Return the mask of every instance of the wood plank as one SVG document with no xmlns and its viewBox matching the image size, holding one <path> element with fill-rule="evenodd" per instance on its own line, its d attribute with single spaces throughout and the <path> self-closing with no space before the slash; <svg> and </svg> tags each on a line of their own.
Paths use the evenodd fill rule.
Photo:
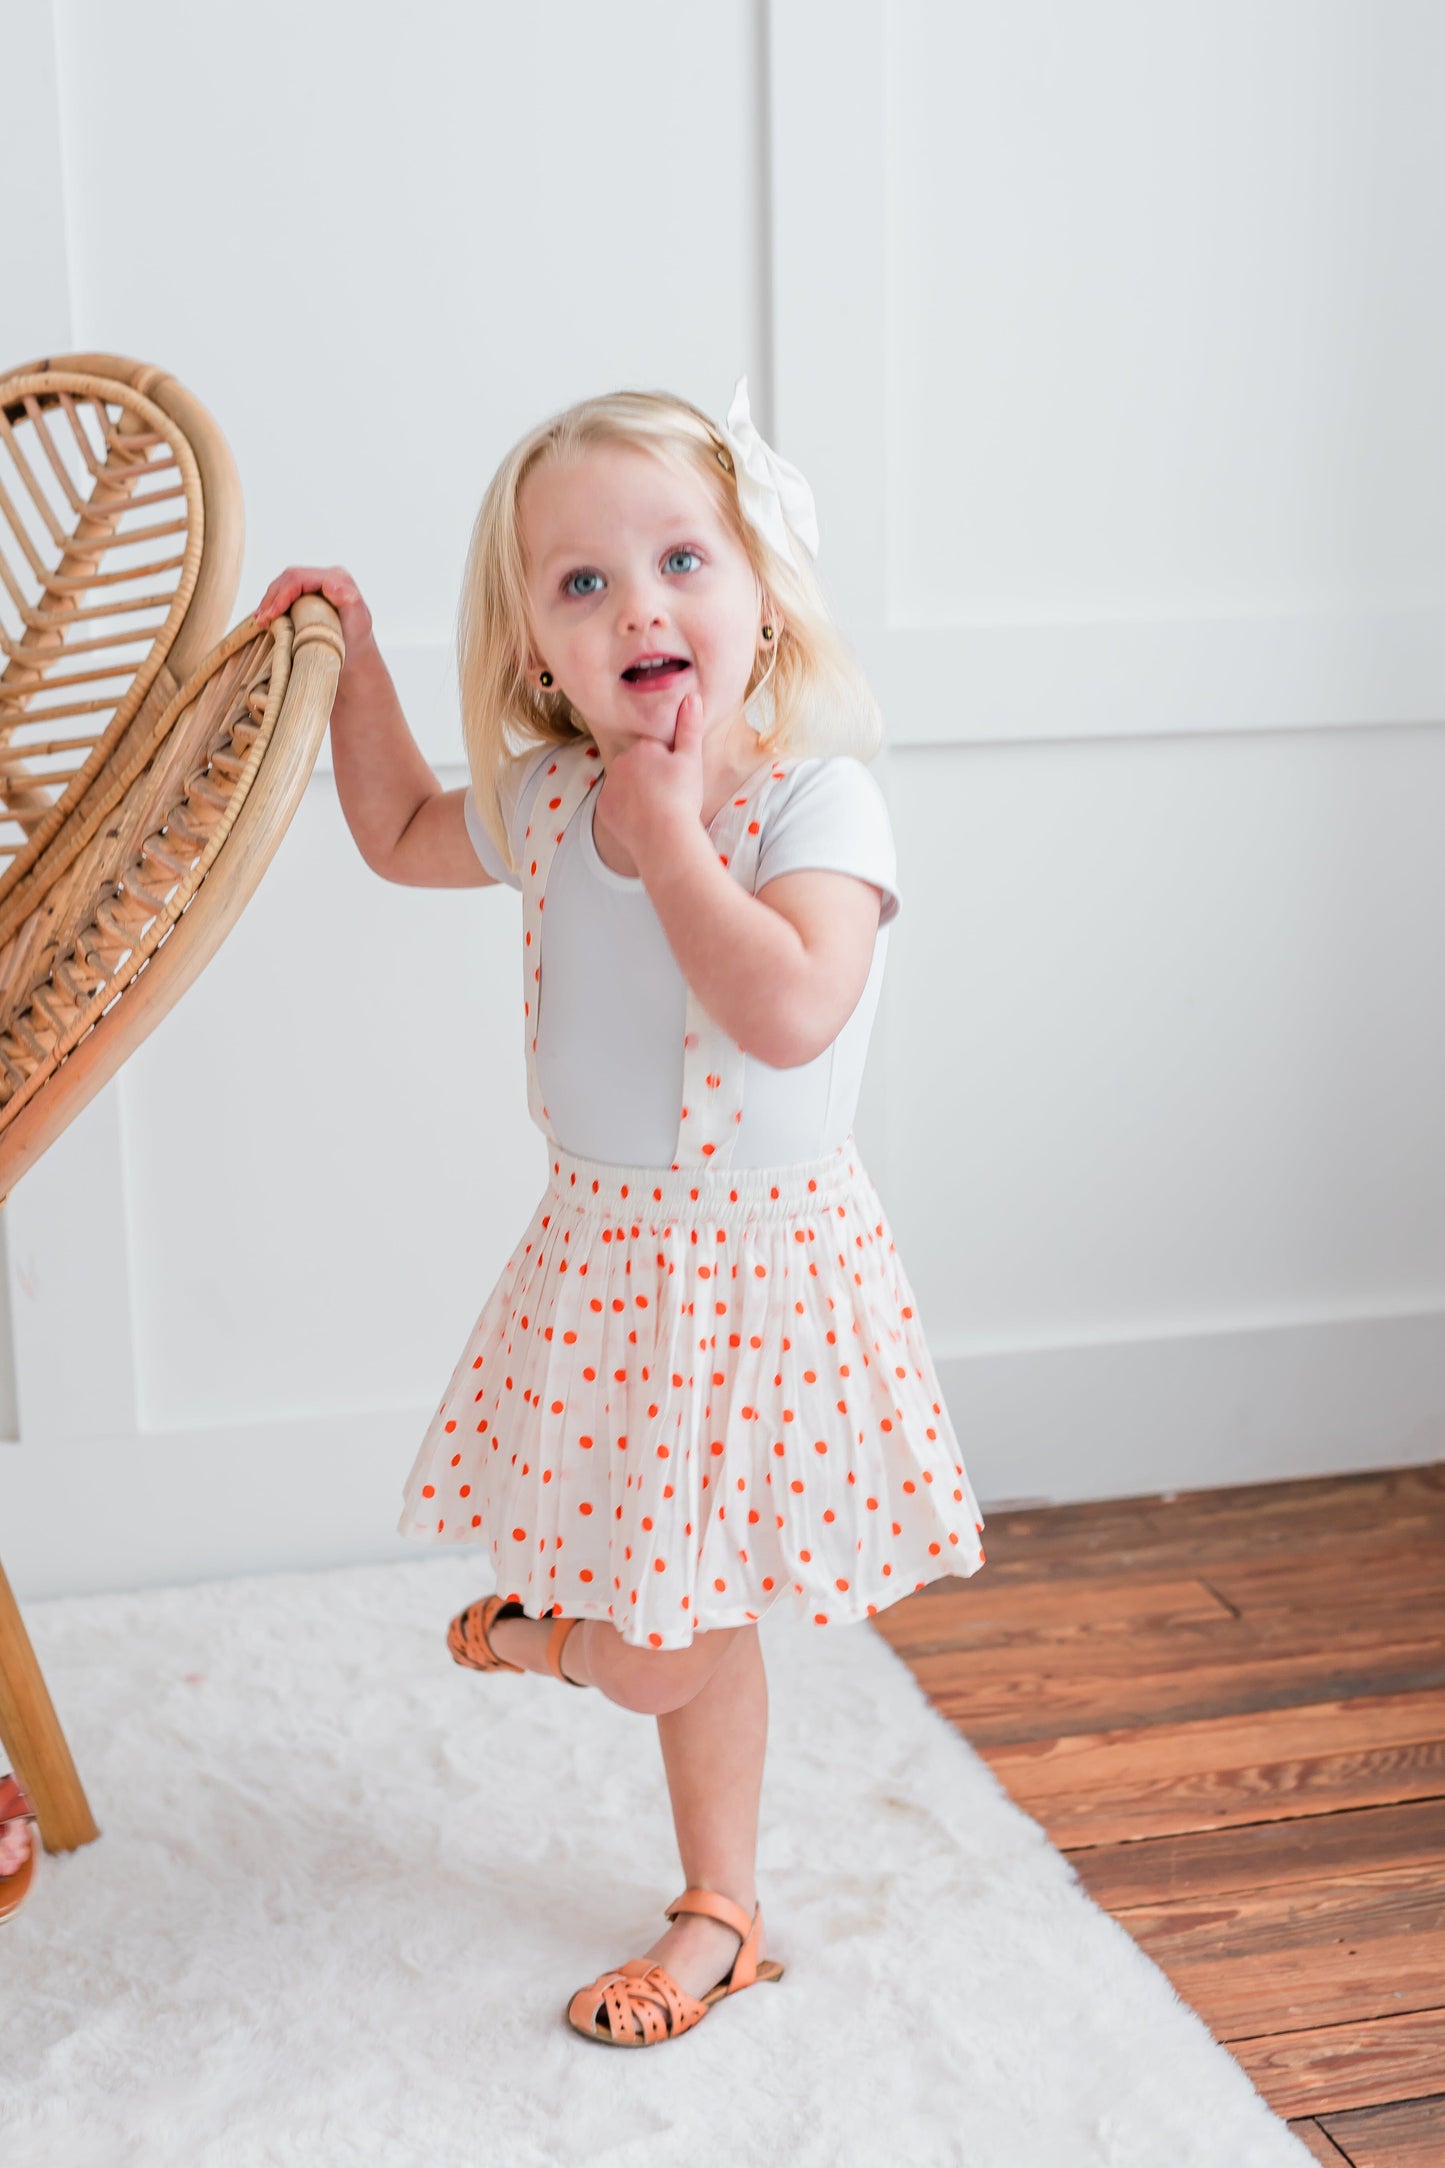
<svg viewBox="0 0 1445 2168">
<path fill-rule="evenodd" d="M 1218 2037 L 1290 2031 L 1433 2007 L 1445 1982 L 1445 1860 L 1418 1866 L 1384 1869 L 1361 1878 L 1296 1882 L 1288 1886 L 1132 1908 L 1115 1915 Z"/>
<path fill-rule="evenodd" d="M 1201 1588 L 1192 1601 L 1181 1594 L 1168 1610 L 1114 1603 L 1113 1592 L 1098 1595 L 1093 1616 L 1042 1615 L 1035 1626 L 1011 1629 L 982 1614 L 975 1630 L 960 1627 L 948 1637 L 899 1628 L 890 1645 L 907 1661 L 944 1686 L 966 1687 L 970 1675 L 1005 1676 L 1013 1668 L 1086 1674 L 1090 1664 L 1135 1669 L 1135 1652 L 1170 1669 L 1179 1660 L 1200 1669 L 1246 1661 L 1259 1652 L 1289 1658 L 1326 1656 L 1336 1635 L 1351 1669 L 1359 1652 L 1376 1648 L 1445 1646 L 1445 1623 L 1411 1615 L 1392 1601 L 1362 1597 L 1324 1612 L 1308 1608 L 1280 1607 L 1237 1616 Z"/>
<path fill-rule="evenodd" d="M 1324 2165 L 1324 2168 L 1352 2168 L 1347 2156 L 1332 2140 L 1322 2126 L 1312 2119 L 1290 2121 L 1287 2126 L 1293 2135 L 1303 2144 L 1313 2160 Z"/>
<path fill-rule="evenodd" d="M 1415 1517 L 1438 1520 L 1445 1515 L 1445 1460 L 1429 1463 L 1311 1478 L 1288 1478 L 1257 1485 L 1249 1484 L 1177 1494 L 1167 1504 L 1168 1513 L 1187 1516 L 1213 1539 L 1274 1524 L 1291 1535 L 1303 1528 L 1313 1533 L 1362 1524 L 1398 1527 Z M 1157 1500 L 1140 1500 L 1148 1512 L 1158 1515 Z"/>
<path fill-rule="evenodd" d="M 1426 2097 L 1438 2089 L 1445 2062 L 1445 2007 L 1393 2018 L 1227 2042 L 1233 2055 L 1277 2116 L 1311 2115 L 1331 2122 L 1343 2111 Z"/>
<path fill-rule="evenodd" d="M 1183 1899 L 1152 1906 L 1133 1906 L 1119 1917 L 1156 1961 L 1170 1965 L 1233 1960 L 1242 1956 L 1269 1960 L 1270 1966 L 1304 1946 L 1327 1940 L 1344 1950 L 1373 1935 L 1418 1937 L 1422 1942 L 1445 1931 L 1445 1858 L 1410 1867 L 1384 1868 L 1362 1877 L 1330 1877 L 1210 1898 Z M 1444 1967 L 1437 1978 L 1445 1988 Z"/>
<path fill-rule="evenodd" d="M 905 1600 L 922 1600 L 943 1588 L 980 1586 L 986 1576 L 995 1583 L 1018 1578 L 1039 1581 L 1058 1575 L 1069 1579 L 1086 1578 L 1101 1564 L 1109 1572 L 1128 1568 L 1140 1561 L 1148 1561 L 1154 1571 L 1168 1570 L 1170 1560 L 1157 1567 L 1151 1565 L 1164 1537 L 1145 1516 L 1133 1514 L 1075 1531 L 1054 1531 L 998 1525 L 996 1517 L 986 1520 L 984 1540 L 987 1561 L 979 1573 L 965 1579 L 948 1575 L 928 1584 Z M 1184 1559 L 1184 1572 L 1197 1563 L 1197 1555 Z"/>
<path fill-rule="evenodd" d="M 1076 1637 L 1092 1628 L 1124 1628 L 1136 1622 L 1234 1619 L 1234 1609 L 1195 1576 L 1140 1577 L 1133 1575 L 1101 1575 L 1080 1586 L 1050 1583 L 1037 1587 L 1015 1584 L 987 1585 L 987 1568 L 971 1580 L 951 1583 L 944 1597 L 924 1606 L 920 1590 L 877 1616 L 876 1628 L 896 1651 L 910 1660 L 966 1646 L 970 1658 L 979 1647 L 1028 1646 Z"/>
<path fill-rule="evenodd" d="M 1300 1605 L 1324 1614 L 1341 1595 L 1339 1558 L 1322 1559 L 1312 1545 L 1297 1553 L 1228 1561 L 1212 1558 L 1199 1576 L 1229 1607 L 1240 1613 Z M 1349 1585 L 1354 1585 L 1363 1572 L 1384 1585 L 1404 1612 L 1408 1605 L 1411 1625 L 1418 1629 L 1445 1630 L 1445 1541 L 1423 1546 L 1397 1542 L 1392 1529 L 1388 1540 L 1364 1539 L 1350 1552 Z"/>
<path fill-rule="evenodd" d="M 1197 1965 L 1161 1966 L 1180 1996 L 1225 2044 L 1245 2034 L 1286 2036 L 1306 2027 L 1365 2024 L 1435 2007 L 1445 1989 L 1445 1934 L 1437 1928 L 1426 1937 L 1379 1937 L 1337 1952 L 1323 1943 L 1271 1958 L 1269 1973 L 1260 1973 L 1256 1959 L 1209 1960 Z M 1445 2078 L 1444 2064 L 1440 2065 L 1432 2082 Z"/>
<path fill-rule="evenodd" d="M 1001 1747 L 987 1757 L 994 1769 L 1016 1774 L 1031 1796 L 1078 1789 L 1095 1783 L 1115 1785 L 1122 1762 L 1154 1772 L 1207 1775 L 1254 1765 L 1339 1753 L 1343 1741 L 1369 1750 L 1445 1742 L 1445 1690 L 1316 1703 L 1297 1708 L 1240 1717 L 1083 1734 Z"/>
<path fill-rule="evenodd" d="M 1213 1579 L 1224 1570 L 1267 1569 L 1272 1563 L 1307 1574 L 1328 1571 L 1340 1586 L 1357 1578 L 1359 1567 L 1375 1564 L 1383 1552 L 1393 1551 L 1422 1561 L 1439 1555 L 1442 1544 L 1442 1520 L 1421 1518 L 1414 1526 L 1373 1528 L 1368 1522 L 1342 1528 L 1335 1534 L 1303 1528 L 1292 1538 L 1285 1527 L 1241 1528 L 1227 1541 L 1215 1540 L 1191 1527 L 1158 1538 L 1144 1537 L 1110 1550 L 1104 1543 L 1076 1552 L 1065 1547 L 1049 1548 L 1000 1540 L 985 1526 L 986 1565 L 960 1585 L 978 1591 L 990 1585 L 1088 1581 L 1100 1572 L 1157 1577 L 1173 1574 L 1203 1576 Z"/>
<path fill-rule="evenodd" d="M 1131 1906 L 1289 1884 L 1394 1866 L 1415 1866 L 1445 1857 L 1445 1798 L 1400 1805 L 1375 1807 L 1132 1842 L 1070 1849 L 1066 1855 L 1080 1881 L 1097 1903 L 1118 1917 Z"/>
<path fill-rule="evenodd" d="M 1445 1513 L 1445 1461 L 1310 1477 L 1288 1478 L 1198 1490 L 1139 1493 L 1120 1498 L 1031 1506 L 986 1508 L 989 1527 L 1000 1533 L 1038 1535 L 1042 1540 L 1067 1542 L 1074 1531 L 1092 1530 L 1113 1521 L 1186 1520 L 1219 1532 L 1280 1521 L 1289 1527 L 1325 1525 L 1353 1517 L 1368 1518 L 1372 1523 L 1399 1522 L 1411 1514 Z"/>
<path fill-rule="evenodd" d="M 1368 1529 L 1386 1529 L 1393 1540 L 1439 1541 L 1445 1520 L 1445 1463 L 1429 1466 L 1165 1497 L 1159 1494 L 1085 1508 L 1070 1506 L 986 1512 L 987 1565 L 974 1580 L 1028 1578 L 1033 1571 L 1086 1578 L 1098 1562 L 1108 1570 L 1139 1562 L 1155 1573 L 1174 1565 L 1197 1569 L 1204 1553 L 1213 1560 L 1251 1557 L 1306 1541 L 1324 1551 L 1348 1550 Z"/>
<path fill-rule="evenodd" d="M 1325 2134 L 1341 2149 L 1354 2168 L 1440 2168 L 1445 2161 L 1445 2094 L 1438 2093 L 1426 2098 L 1355 2111 L 1330 2117 Z"/>
<path fill-rule="evenodd" d="M 1226 1828 L 1249 1822 L 1438 1796 L 1445 1788 L 1445 1745 L 1437 1742 L 1373 1753 L 1317 1757 L 1302 1763 L 1260 1764 L 1212 1773 L 1144 1779 L 1121 1767 L 1118 1783 L 1074 1797 L 1054 1793 L 1034 1798 L 1019 1789 L 1011 1773 L 997 1772 L 1017 1803 L 1037 1820 L 1054 1843 L 1065 1851 L 1078 1844 L 1106 1844 L 1189 1831 Z"/>
<path fill-rule="evenodd" d="M 1007 1556 L 998 1545 L 989 1545 L 986 1564 L 967 1582 L 943 1578 L 903 1598 L 911 1610 L 963 1590 L 975 1606 L 985 1591 L 1086 1587 L 1099 1578 L 1156 1580 L 1170 1578 L 1210 1581 L 1227 1566 L 1282 1559 L 1284 1552 L 1260 1545 L 1242 1559 L 1234 1559 L 1189 1541 L 1174 1545 L 1072 1558 L 1062 1552 L 1046 1558 Z M 1334 1572 L 1336 1594 L 1343 1586 L 1358 1585 L 1371 1559 L 1360 1559 L 1358 1542 L 1341 1548 L 1332 1561 L 1320 1553 L 1320 1564 Z M 1433 1535 L 1419 1537 L 1417 1556 L 1438 1540 Z M 895 1605 L 873 1622 L 892 1621 Z"/>
<path fill-rule="evenodd" d="M 916 1592 L 877 1616 L 875 1628 L 896 1652 L 909 1658 L 964 1648 L 1016 1645 L 1025 1648 L 1123 1630 L 1130 1621 L 1180 1620 L 1258 1622 L 1261 1631 L 1281 1631 L 1283 1618 L 1310 1623 L 1317 1635 L 1342 1624 L 1392 1628 L 1397 1637 L 1445 1633 L 1445 1542 L 1438 1559 L 1392 1545 L 1381 1547 L 1371 1559 L 1357 1559 L 1343 1586 L 1336 1566 L 1315 1561 L 1308 1572 L 1276 1558 L 1239 1567 L 1238 1602 L 1226 1585 L 1233 1577 L 1203 1558 L 1189 1574 L 1151 1572 L 1141 1567 L 1110 1573 L 1101 1566 L 1086 1578 L 988 1582 L 986 1570 L 969 1581 L 950 1581 Z"/>
<path fill-rule="evenodd" d="M 1323 1515 L 1342 1507 L 1365 1509 L 1373 1520 L 1398 1519 L 1406 1511 L 1431 1507 L 1445 1511 L 1445 1461 L 1437 1461 L 1308 1477 L 1292 1477 L 1189 1491 L 1141 1495 L 1138 1502 L 1151 1508 L 1163 1499 L 1223 1525 L 1236 1518 L 1253 1520 L 1263 1516 L 1277 1515 L 1292 1525 L 1301 1522 L 1313 1524 Z"/>
<path fill-rule="evenodd" d="M 1316 1704 L 1266 1713 L 1006 1744 L 982 1752 L 1015 1801 L 1036 1817 L 1056 1844 L 1105 1843 L 1445 1794 L 1445 1692 L 1432 1692 Z"/>
<path fill-rule="evenodd" d="M 1101 1627 L 1079 1636 L 906 1657 L 921 1687 L 977 1748 L 1079 1733 L 1181 1722 L 1445 1688 L 1445 1636 L 1402 1641 L 1391 1618 L 1328 1633 L 1290 1613 L 1272 1616 L 1263 1623 L 1234 1621 L 1217 1615 L 1208 1620 L 1136 1621 L 1128 1633 Z"/>
</svg>

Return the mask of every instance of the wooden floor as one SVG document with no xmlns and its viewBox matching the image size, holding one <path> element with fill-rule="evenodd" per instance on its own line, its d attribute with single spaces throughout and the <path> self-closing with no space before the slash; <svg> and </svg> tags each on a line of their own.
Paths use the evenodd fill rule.
<svg viewBox="0 0 1445 2168">
<path fill-rule="evenodd" d="M 874 1622 L 929 1695 L 1066 1855 L 1091 1896 L 1129 1930 L 1319 2161 L 1362 2168 L 1445 2168 L 1445 1463 L 1362 1475 L 986 1515 L 986 1565 L 972 1580 L 941 1580 L 890 1608 Z"/>
</svg>

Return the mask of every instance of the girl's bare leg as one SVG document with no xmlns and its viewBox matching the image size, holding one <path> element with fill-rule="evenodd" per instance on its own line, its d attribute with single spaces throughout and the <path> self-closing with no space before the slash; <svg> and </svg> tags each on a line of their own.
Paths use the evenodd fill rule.
<svg viewBox="0 0 1445 2168">
<path fill-rule="evenodd" d="M 756 1904 L 755 1877 L 759 1814 L 767 1733 L 768 1699 L 764 1663 L 756 1624 L 729 1632 L 729 1646 L 693 1699 L 656 1717 L 685 1884 L 725 1894 L 751 1916 Z M 723 1923 L 699 1915 L 680 1915 L 644 1955 L 663 1966 L 687 1993 L 699 1997 L 727 1975 L 742 1938 Z"/>
<path fill-rule="evenodd" d="M 756 1624 L 699 1635 L 686 1651 L 654 1652 L 633 1648 L 605 1621 L 585 1621 L 567 1638 L 562 1668 L 627 1707 L 656 1715 L 685 1884 L 727 1895 L 751 1916 L 756 1904 L 755 1862 L 768 1713 L 766 1676 Z M 667 1970 L 686 1992 L 698 1997 L 726 1976 L 740 1945 L 740 1936 L 722 1923 L 698 1915 L 682 1915 L 644 1954 Z M 489 1637 L 499 1656 L 543 1671 L 549 1622 L 514 1617 L 496 1622 Z"/>
</svg>

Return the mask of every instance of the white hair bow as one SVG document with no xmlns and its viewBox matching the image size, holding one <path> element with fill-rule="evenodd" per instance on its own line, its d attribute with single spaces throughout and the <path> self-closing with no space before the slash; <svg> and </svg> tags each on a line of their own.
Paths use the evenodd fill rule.
<svg viewBox="0 0 1445 2168">
<path fill-rule="evenodd" d="M 799 471 L 770 448 L 758 432 L 750 416 L 746 375 L 737 382 L 725 425 L 718 431 L 731 453 L 742 513 L 780 555 L 797 565 L 798 561 L 791 539 L 795 535 L 810 555 L 816 558 L 820 535 L 811 487 Z"/>
</svg>

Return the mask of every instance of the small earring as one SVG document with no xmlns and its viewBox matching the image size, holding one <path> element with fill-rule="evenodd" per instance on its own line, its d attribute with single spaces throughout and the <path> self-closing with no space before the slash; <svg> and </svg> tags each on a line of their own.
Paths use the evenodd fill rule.
<svg viewBox="0 0 1445 2168">
<path fill-rule="evenodd" d="M 540 673 L 540 677 L 539 682 L 544 689 L 550 688 L 554 682 L 553 674 L 549 671 L 544 669 Z"/>
<path fill-rule="evenodd" d="M 766 642 L 771 642 L 774 636 L 774 627 L 770 624 L 764 624 L 761 628 L 761 637 Z"/>
</svg>

